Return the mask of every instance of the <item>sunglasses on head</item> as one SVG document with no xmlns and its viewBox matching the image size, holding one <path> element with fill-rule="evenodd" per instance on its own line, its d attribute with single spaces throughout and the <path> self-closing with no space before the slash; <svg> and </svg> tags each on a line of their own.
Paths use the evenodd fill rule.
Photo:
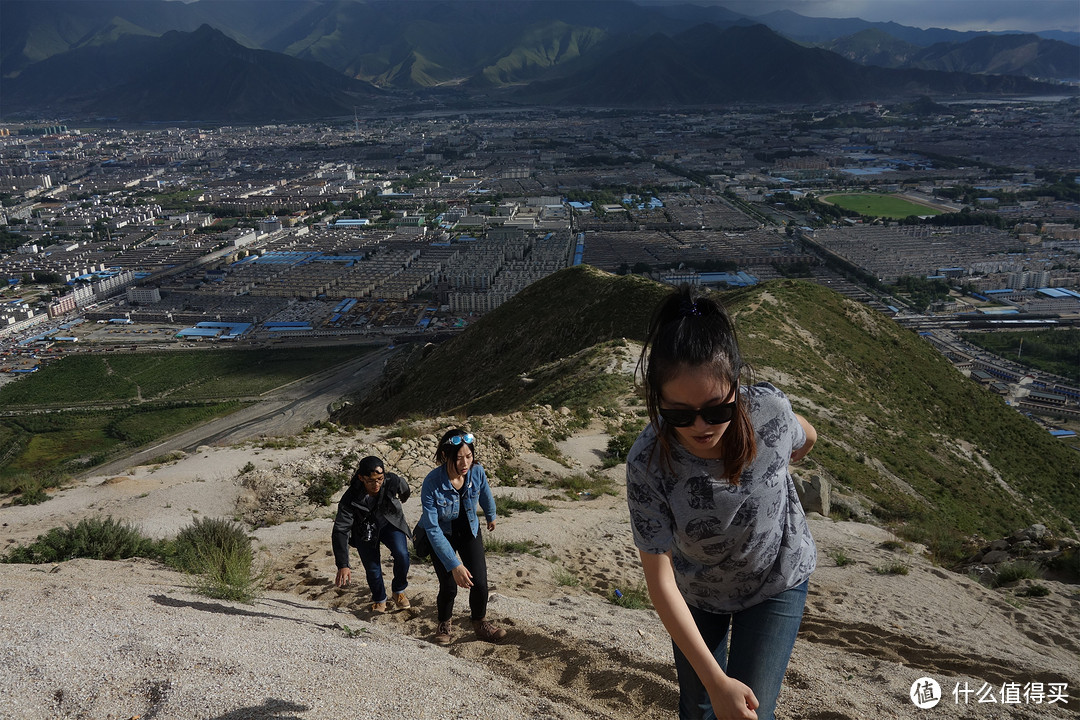
<svg viewBox="0 0 1080 720">
<path fill-rule="evenodd" d="M 474 443 L 474 437 L 472 433 L 466 433 L 453 436 L 446 440 L 445 444 L 456 446 L 460 446 L 463 442 L 470 445 Z"/>
<path fill-rule="evenodd" d="M 705 407 L 698 410 L 661 408 L 657 411 L 664 421 L 675 427 L 688 427 L 694 424 L 699 415 L 708 425 L 717 425 L 731 421 L 735 413 L 737 401 Z"/>
</svg>

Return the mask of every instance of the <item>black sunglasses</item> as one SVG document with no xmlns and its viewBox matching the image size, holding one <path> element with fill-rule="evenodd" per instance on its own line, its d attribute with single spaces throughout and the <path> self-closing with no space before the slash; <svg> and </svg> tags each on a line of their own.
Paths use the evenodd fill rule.
<svg viewBox="0 0 1080 720">
<path fill-rule="evenodd" d="M 658 413 L 666 422 L 675 427 L 689 427 L 695 423 L 696 418 L 700 415 L 707 425 L 716 425 L 728 422 L 734 417 L 737 401 L 705 407 L 698 410 L 658 408 Z"/>
</svg>

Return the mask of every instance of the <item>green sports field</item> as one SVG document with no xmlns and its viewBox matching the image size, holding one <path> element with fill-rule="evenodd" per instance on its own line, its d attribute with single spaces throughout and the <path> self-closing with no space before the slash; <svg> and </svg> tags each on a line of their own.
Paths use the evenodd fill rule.
<svg viewBox="0 0 1080 720">
<path fill-rule="evenodd" d="M 894 219 L 901 219 L 913 215 L 939 215 L 941 211 L 891 195 L 871 194 L 839 194 L 821 197 L 822 200 L 847 210 L 855 211 L 864 216 Z"/>
</svg>

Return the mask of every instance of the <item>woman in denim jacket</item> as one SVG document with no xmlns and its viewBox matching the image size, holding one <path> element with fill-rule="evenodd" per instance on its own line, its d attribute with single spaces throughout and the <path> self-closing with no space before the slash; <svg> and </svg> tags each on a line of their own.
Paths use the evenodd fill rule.
<svg viewBox="0 0 1080 720">
<path fill-rule="evenodd" d="M 453 607 L 458 587 L 468 588 L 472 623 L 478 639 L 497 643 L 507 632 L 486 620 L 486 610 L 489 594 L 484 546 L 476 509 L 478 504 L 484 509 L 489 532 L 495 529 L 496 513 L 494 500 L 483 468 L 474 462 L 474 435 L 456 427 L 444 434 L 439 443 L 434 459 L 440 464 L 425 477 L 421 491 L 421 516 L 419 524 L 426 532 L 432 548 L 433 565 L 440 584 L 437 600 L 438 626 L 434 641 L 443 645 L 451 643 Z"/>
</svg>

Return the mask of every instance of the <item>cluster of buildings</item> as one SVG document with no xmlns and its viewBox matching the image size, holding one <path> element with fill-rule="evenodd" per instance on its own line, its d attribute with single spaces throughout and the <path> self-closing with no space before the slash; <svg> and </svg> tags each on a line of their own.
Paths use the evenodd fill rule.
<svg viewBox="0 0 1080 720">
<path fill-rule="evenodd" d="M 1051 194 L 1015 201 L 1008 198 L 1040 183 L 1037 171 L 1079 174 L 1080 140 L 1074 130 L 1080 108 L 1075 100 L 1055 103 L 1019 102 L 971 108 L 955 106 L 932 117 L 906 117 L 869 106 L 808 109 L 735 107 L 726 112 L 513 111 L 430 114 L 289 126 L 80 129 L 45 125 L 0 135 L 0 280 L 0 334 L 22 332 L 40 322 L 59 323 L 77 315 L 93 320 L 125 319 L 193 328 L 205 322 L 251 325 L 244 333 L 189 335 L 254 340 L 287 332 L 311 336 L 388 335 L 458 329 L 551 272 L 582 261 L 613 272 L 646 272 L 673 282 L 744 284 L 799 268 L 853 297 L 862 292 L 829 265 L 835 259 L 889 283 L 904 275 L 946 278 L 1015 304 L 1020 294 L 1080 285 L 1080 203 Z M 1009 219 L 1005 230 L 982 225 L 939 227 L 852 223 L 830 224 L 774 200 L 830 192 L 894 192 L 949 203 L 937 192 L 955 187 L 979 187 L 981 208 Z M 1070 312 L 1070 297 L 1048 297 L 1056 312 Z"/>
</svg>

